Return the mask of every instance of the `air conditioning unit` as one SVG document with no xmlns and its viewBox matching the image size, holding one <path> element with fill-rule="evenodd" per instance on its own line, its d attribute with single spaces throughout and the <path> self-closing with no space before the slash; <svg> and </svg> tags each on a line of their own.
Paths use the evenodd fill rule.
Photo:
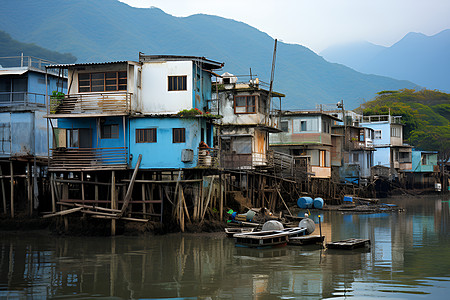
<svg viewBox="0 0 450 300">
<path fill-rule="evenodd" d="M 193 160 L 194 153 L 192 149 L 183 149 L 182 152 L 181 157 L 181 161 L 186 163 L 187 162 L 192 162 Z"/>
</svg>

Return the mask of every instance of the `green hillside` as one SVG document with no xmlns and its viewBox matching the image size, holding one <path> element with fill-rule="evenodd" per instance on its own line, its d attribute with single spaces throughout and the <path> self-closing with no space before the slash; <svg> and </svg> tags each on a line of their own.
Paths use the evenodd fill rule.
<svg viewBox="0 0 450 300">
<path fill-rule="evenodd" d="M 76 57 L 71 54 L 67 53 L 61 53 L 54 51 L 49 50 L 38 46 L 34 44 L 23 43 L 16 40 L 12 39 L 10 35 L 3 31 L 0 31 L 0 57 L 4 57 L 19 56 L 23 53 L 26 56 L 32 56 L 44 59 L 52 62 L 61 63 L 73 63 L 76 61 Z M 3 67 L 10 67 L 9 63 L 15 63 L 13 62 L 8 62 L 8 60 L 2 60 L 0 63 Z"/>
<path fill-rule="evenodd" d="M 439 151 L 441 159 L 448 160 L 450 155 L 450 94 L 437 91 L 424 89 L 420 90 L 403 89 L 398 91 L 385 91 L 379 92 L 377 97 L 373 100 L 362 105 L 356 110 L 367 115 L 392 114 L 390 115 L 402 116 L 402 121 L 404 125 L 404 137 L 411 145 L 424 150 Z"/>
<path fill-rule="evenodd" d="M 60 52 L 70 52 L 78 58 L 78 62 L 95 62 L 121 60 L 137 60 L 139 51 L 148 54 L 165 54 L 202 56 L 225 63 L 224 71 L 239 75 L 249 74 L 251 67 L 253 75 L 257 75 L 261 81 L 268 82 L 270 78 L 274 38 L 244 23 L 215 16 L 199 14 L 186 17 L 177 17 L 167 14 L 158 8 L 134 8 L 116 0 L 73 0 L 69 1 L 51 0 L 42 1 L 28 0 L 2 0 L 2 8 L 0 12 L 0 30 L 4 30 L 17 40 L 33 43 Z M 379 90 L 390 89 L 415 88 L 417 84 L 381 76 L 363 74 L 342 65 L 330 63 L 309 49 L 300 45 L 278 42 L 274 90 L 284 93 L 283 108 L 294 109 L 315 108 L 315 104 L 335 103 L 344 98 L 347 108 L 355 108 L 365 100 L 372 99 Z"/>
</svg>

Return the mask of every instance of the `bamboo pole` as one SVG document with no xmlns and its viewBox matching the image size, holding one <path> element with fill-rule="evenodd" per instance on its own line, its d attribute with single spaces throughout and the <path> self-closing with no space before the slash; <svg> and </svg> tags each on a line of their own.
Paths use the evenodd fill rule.
<svg viewBox="0 0 450 300">
<path fill-rule="evenodd" d="M 278 194 L 280 197 L 284 205 L 288 211 L 291 217 L 292 216 L 293 216 L 291 212 L 285 202 L 282 196 L 281 195 L 280 191 L 279 190 L 277 186 L 276 189 L 278 193 Z"/>
<path fill-rule="evenodd" d="M 205 214 L 210 201 L 213 188 L 213 184 L 214 184 L 215 177 L 213 176 L 211 180 L 209 192 L 208 191 L 208 196 L 205 207 L 203 208 L 202 217 L 201 221 L 205 220 L 204 219 Z"/>
<path fill-rule="evenodd" d="M 184 210 L 189 222 L 191 222 L 190 216 L 188 211 L 184 195 L 183 189 L 181 188 L 180 187 L 180 191 L 182 202 L 183 202 Z"/>
<path fill-rule="evenodd" d="M 74 208 L 57 212 L 55 213 L 48 214 L 43 216 L 43 218 L 47 218 L 57 216 L 61 216 L 65 215 L 82 210 L 84 208 L 80 207 L 75 207 L 77 208 Z"/>
<path fill-rule="evenodd" d="M 120 219 L 121 218 L 125 212 L 127 208 L 132 195 L 133 188 L 134 184 L 140 164 L 140 163 L 142 159 L 142 155 L 140 153 L 133 173 L 133 174 L 129 185 L 127 191 L 126 195 L 124 199 L 124 202 L 122 206 L 121 213 L 117 215 Z"/>
</svg>

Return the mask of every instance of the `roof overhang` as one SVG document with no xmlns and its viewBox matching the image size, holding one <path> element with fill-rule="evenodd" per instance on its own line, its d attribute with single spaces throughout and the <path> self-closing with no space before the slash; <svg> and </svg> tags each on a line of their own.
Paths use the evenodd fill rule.
<svg viewBox="0 0 450 300">
<path fill-rule="evenodd" d="M 211 70 L 215 69 L 219 69 L 223 67 L 224 63 L 219 62 L 207 59 L 204 57 L 190 56 L 168 55 L 147 55 L 139 53 L 139 62 L 155 62 L 178 61 L 194 61 L 202 63 L 204 68 Z"/>
<path fill-rule="evenodd" d="M 0 76 L 7 75 L 22 75 L 27 72 L 28 72 L 28 68 L 10 68 L 6 69 L 0 69 Z"/>
</svg>

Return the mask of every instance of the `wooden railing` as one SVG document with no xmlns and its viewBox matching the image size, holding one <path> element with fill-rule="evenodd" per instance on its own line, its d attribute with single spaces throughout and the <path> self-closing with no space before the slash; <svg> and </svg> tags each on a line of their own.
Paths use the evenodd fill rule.
<svg viewBox="0 0 450 300">
<path fill-rule="evenodd" d="M 84 170 L 102 170 L 123 169 L 127 168 L 127 147 L 117 147 L 115 148 L 64 148 L 52 149 L 49 167 L 51 171 Z"/>
<path fill-rule="evenodd" d="M 121 92 L 103 92 L 101 93 L 93 93 L 75 94 L 65 95 L 63 99 L 59 99 L 56 97 L 50 97 L 50 114 L 63 114 L 86 113 L 117 114 L 128 114 L 131 110 L 131 93 Z"/>
</svg>

